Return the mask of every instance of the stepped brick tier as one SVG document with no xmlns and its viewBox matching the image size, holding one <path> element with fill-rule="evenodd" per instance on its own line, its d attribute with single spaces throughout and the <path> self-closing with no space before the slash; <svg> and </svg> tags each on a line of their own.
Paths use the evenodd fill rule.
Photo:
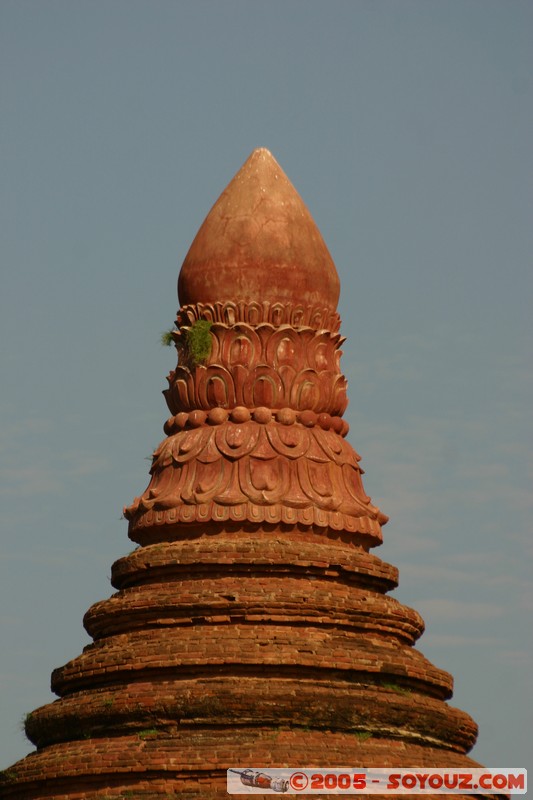
<svg viewBox="0 0 533 800">
<path fill-rule="evenodd" d="M 25 731 L 38 749 L 1 775 L 0 797 L 20 800 L 118 798 L 213 800 L 226 797 L 227 767 L 477 767 L 467 756 L 478 730 L 469 716 L 445 703 L 452 693 L 452 676 L 432 665 L 413 645 L 424 629 L 419 614 L 386 594 L 397 585 L 397 569 L 368 552 L 381 542 L 381 527 L 387 520 L 364 493 L 360 458 L 346 439 L 346 380 L 340 371 L 339 282 L 333 261 L 305 205 L 269 152 L 261 148 L 252 154 L 209 213 L 187 255 L 179 277 L 180 308 L 174 338 L 179 358 L 165 394 L 171 415 L 165 425 L 166 438 L 154 452 L 150 486 L 125 512 L 137 550 L 113 564 L 111 581 L 118 593 L 89 609 L 83 622 L 93 641 L 80 656 L 52 673 L 52 689 L 60 698 L 28 715 Z"/>
</svg>

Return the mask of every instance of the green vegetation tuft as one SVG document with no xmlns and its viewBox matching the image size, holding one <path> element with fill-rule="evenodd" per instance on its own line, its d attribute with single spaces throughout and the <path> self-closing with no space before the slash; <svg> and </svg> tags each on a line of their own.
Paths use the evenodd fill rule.
<svg viewBox="0 0 533 800">
<path fill-rule="evenodd" d="M 173 333 L 174 329 L 172 328 L 162 333 L 160 339 L 161 345 L 169 347 L 174 344 Z"/>
<path fill-rule="evenodd" d="M 23 716 L 21 720 L 20 725 L 22 731 L 25 732 L 27 724 L 31 722 L 32 716 L 32 712 L 29 712 Z"/>
<path fill-rule="evenodd" d="M 0 783 L 9 783 L 17 780 L 18 774 L 15 770 L 11 770 L 8 769 L 0 771 Z"/>
<path fill-rule="evenodd" d="M 159 733 L 158 729 L 154 728 L 150 729 L 146 729 L 139 732 L 138 735 L 139 738 L 144 739 L 150 736 L 153 736 L 158 734 Z"/>
<path fill-rule="evenodd" d="M 395 692 L 403 695 L 407 695 L 411 693 L 411 689 L 392 683 L 383 683 L 382 686 Z"/>
<path fill-rule="evenodd" d="M 185 331 L 185 336 L 188 354 L 188 360 L 193 367 L 206 362 L 211 352 L 212 345 L 210 331 L 212 323 L 206 320 L 198 320 L 193 326 Z"/>
</svg>

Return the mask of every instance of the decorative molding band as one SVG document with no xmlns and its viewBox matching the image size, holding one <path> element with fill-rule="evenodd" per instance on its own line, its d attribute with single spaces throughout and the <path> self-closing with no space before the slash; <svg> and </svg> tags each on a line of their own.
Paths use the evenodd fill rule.
<svg viewBox="0 0 533 800">
<path fill-rule="evenodd" d="M 336 333 L 340 327 L 340 319 L 339 314 L 327 308 L 316 306 L 306 306 L 295 303 L 272 303 L 268 301 L 247 303 L 243 301 L 233 302 L 202 303 L 182 306 L 178 312 L 177 325 L 181 327 L 187 325 L 192 325 L 198 320 L 203 319 L 212 322 L 218 322 L 231 326 L 241 322 L 254 326 L 264 323 L 269 323 L 275 327 L 283 325 L 288 325 L 294 328 L 309 327 L 315 330 L 328 330 Z"/>
<path fill-rule="evenodd" d="M 318 425 L 308 428 L 301 424 L 287 426 L 271 421 L 250 420 L 239 423 L 228 422 L 213 426 L 206 425 L 182 431 L 164 440 L 154 453 L 150 483 L 143 495 L 123 512 L 130 521 L 130 538 L 136 540 L 137 529 L 181 522 L 205 522 L 209 520 L 258 523 L 262 522 L 312 525 L 363 534 L 370 537 L 371 547 L 381 542 L 381 526 L 389 519 L 372 505 L 363 488 L 358 456 L 349 443 L 332 430 L 325 430 Z"/>
<path fill-rule="evenodd" d="M 170 436 L 188 428 L 198 428 L 204 425 L 217 426 L 229 421 L 236 424 L 241 424 L 251 420 L 264 425 L 274 421 L 286 426 L 300 424 L 307 428 L 311 428 L 317 425 L 325 431 L 332 430 L 343 438 L 347 436 L 349 429 L 349 424 L 341 417 L 323 413 L 318 414 L 311 410 L 297 411 L 291 408 L 272 409 L 262 406 L 255 408 L 249 409 L 244 406 L 237 406 L 231 409 L 216 406 L 208 411 L 198 409 L 188 412 L 180 412 L 166 421 L 164 427 L 165 433 Z"/>
<path fill-rule="evenodd" d="M 193 366 L 187 344 L 189 328 L 185 326 L 173 334 L 179 355 L 178 367 L 168 375 L 169 388 L 164 394 L 172 414 L 197 409 L 209 409 L 215 406 L 230 408 L 241 405 L 250 408 L 261 406 L 277 409 L 287 407 L 302 411 L 308 409 L 341 417 L 347 406 L 347 381 L 340 371 L 340 346 L 344 340 L 339 334 L 305 328 L 297 330 L 285 325 L 278 328 L 265 323 L 254 328 L 246 323 L 239 323 L 232 327 L 215 322 L 209 330 L 210 351 L 205 361 Z"/>
</svg>

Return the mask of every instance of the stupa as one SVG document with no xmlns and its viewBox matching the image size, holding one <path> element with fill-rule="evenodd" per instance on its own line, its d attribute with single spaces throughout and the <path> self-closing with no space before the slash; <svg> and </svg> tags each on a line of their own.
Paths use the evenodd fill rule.
<svg viewBox="0 0 533 800">
<path fill-rule="evenodd" d="M 209 212 L 183 263 L 178 283 L 180 306 L 174 338 L 179 358 L 165 394 L 171 415 L 164 427 L 166 437 L 154 453 L 149 486 L 125 511 L 135 550 L 112 565 L 112 583 L 118 592 L 88 609 L 83 622 L 93 641 L 80 656 L 52 672 L 52 689 L 60 698 L 28 715 L 25 731 L 38 749 L 1 774 L 0 797 L 20 800 L 118 798 L 213 800 L 226 797 L 227 767 L 476 767 L 466 754 L 476 741 L 476 725 L 466 713 L 449 706 L 453 677 L 432 665 L 413 645 L 424 630 L 420 615 L 386 594 L 397 585 L 397 569 L 369 552 L 383 541 L 381 529 L 387 519 L 364 492 L 359 456 L 348 441 L 346 381 L 340 370 L 339 278 L 327 247 L 301 198 L 268 150 L 255 150 Z"/>
</svg>

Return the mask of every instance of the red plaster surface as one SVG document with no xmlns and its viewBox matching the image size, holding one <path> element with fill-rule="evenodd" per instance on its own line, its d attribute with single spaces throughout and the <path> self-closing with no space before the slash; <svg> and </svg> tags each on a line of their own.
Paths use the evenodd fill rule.
<svg viewBox="0 0 533 800">
<path fill-rule="evenodd" d="M 178 292 L 181 305 L 213 302 L 242 301 L 246 303 L 269 300 L 281 303 L 297 301 L 307 307 L 319 304 L 335 312 L 339 295 L 339 281 L 335 266 L 320 233 L 303 201 L 268 150 L 262 148 L 254 151 L 218 199 L 199 230 L 185 258 L 178 281 Z"/>
<path fill-rule="evenodd" d="M 470 716 L 446 704 L 452 693 L 452 676 L 434 666 L 413 646 L 424 630 L 421 616 L 386 594 L 397 585 L 397 569 L 368 552 L 381 542 L 381 526 L 388 520 L 364 492 L 360 458 L 345 437 L 346 380 L 341 373 L 337 275 L 329 253 L 305 206 L 268 151 L 255 151 L 212 209 L 184 261 L 179 284 L 181 304 L 175 338 L 179 363 L 168 379 L 166 437 L 154 454 L 149 487 L 126 511 L 130 538 L 141 546 L 112 565 L 112 582 L 117 594 L 90 607 L 83 621 L 93 641 L 82 654 L 52 673 L 52 688 L 59 699 L 29 714 L 25 730 L 38 749 L 0 776 L 0 797 L 21 800 L 80 800 L 84 798 L 188 798 L 212 800 L 225 797 L 227 767 L 473 767 L 467 756 L 478 731 Z M 211 352 L 201 364 L 191 364 L 187 334 L 199 319 L 210 321 Z"/>
</svg>

